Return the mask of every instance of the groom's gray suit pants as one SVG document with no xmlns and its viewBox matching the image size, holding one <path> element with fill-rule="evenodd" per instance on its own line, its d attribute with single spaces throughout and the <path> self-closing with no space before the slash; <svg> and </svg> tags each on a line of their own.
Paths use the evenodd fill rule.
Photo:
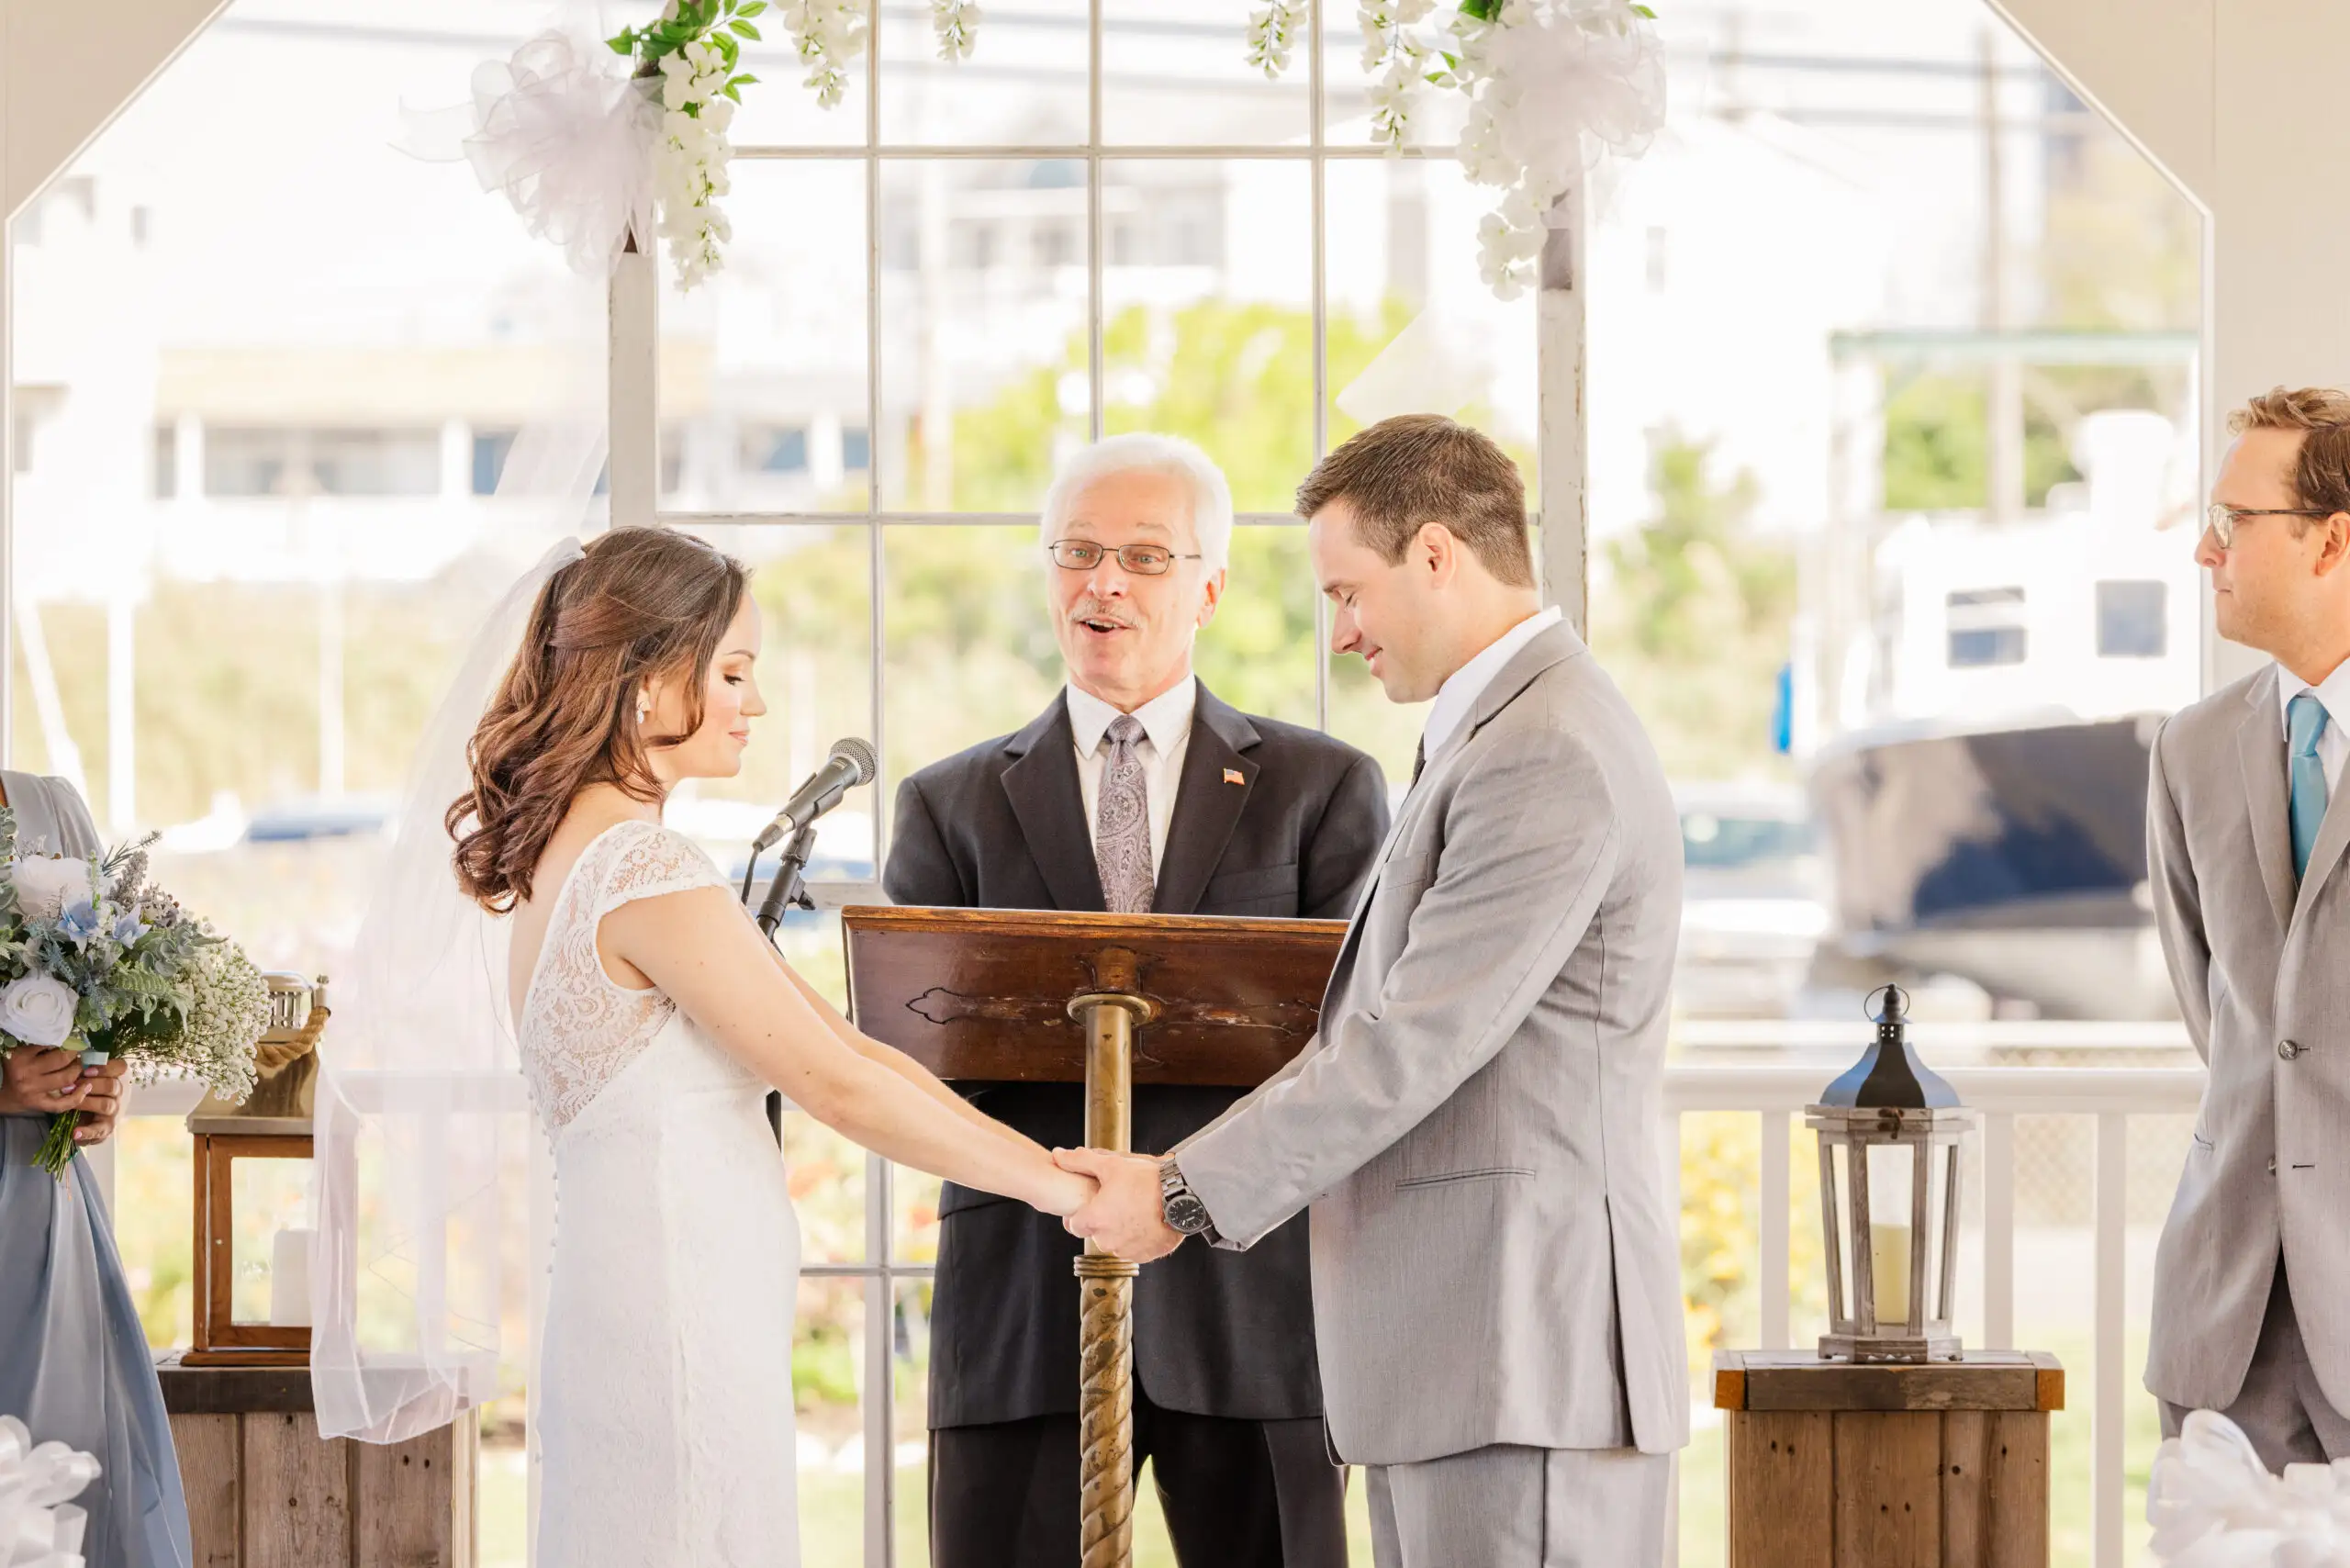
<svg viewBox="0 0 2350 1568">
<path fill-rule="evenodd" d="M 1662 1562 L 1673 1457 L 1629 1449 L 1550 1450 L 1519 1446 L 1492 1446 L 1427 1462 L 1367 1468 L 1367 1491 L 1376 1568 L 1651 1568 Z"/>
<path fill-rule="evenodd" d="M 2323 1462 L 2350 1457 L 2350 1416 L 2334 1409 L 2320 1386 L 2304 1346 L 2280 1254 L 2254 1355 L 2236 1399 L 2221 1413 L 2241 1427 L 2272 1473 L 2292 1462 Z M 2165 1438 L 2178 1435 L 2188 1407 L 2160 1400 L 2162 1429 Z"/>
</svg>

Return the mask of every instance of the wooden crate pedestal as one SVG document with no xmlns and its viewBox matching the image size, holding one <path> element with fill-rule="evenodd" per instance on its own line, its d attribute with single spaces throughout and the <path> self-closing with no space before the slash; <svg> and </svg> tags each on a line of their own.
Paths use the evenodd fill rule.
<svg viewBox="0 0 2350 1568">
<path fill-rule="evenodd" d="M 1894 1365 L 1821 1361 L 1814 1351 L 1729 1351 L 1715 1355 L 1715 1403 L 1725 1414 L 1729 1568 L 2045 1568 L 2049 1562 L 2049 1414 L 2063 1407 L 2065 1373 L 2053 1356 L 2040 1352 L 1972 1351 L 1962 1361 Z"/>
<path fill-rule="evenodd" d="M 476 1561 L 477 1437 L 471 1417 L 401 1444 L 386 1446 L 319 1438 L 307 1368 L 187 1367 L 167 1355 L 158 1367 L 189 1511 L 194 1568 L 472 1568 Z"/>
</svg>

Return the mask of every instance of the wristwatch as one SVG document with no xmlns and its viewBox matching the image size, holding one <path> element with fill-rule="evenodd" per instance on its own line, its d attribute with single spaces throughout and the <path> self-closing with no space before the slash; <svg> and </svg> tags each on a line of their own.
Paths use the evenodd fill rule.
<svg viewBox="0 0 2350 1568">
<path fill-rule="evenodd" d="M 1206 1235 L 1213 1231 L 1213 1223 L 1203 1202 L 1191 1188 L 1182 1174 L 1175 1159 L 1169 1158 L 1158 1168 L 1162 1195 L 1162 1218 L 1169 1227 L 1186 1237 Z"/>
</svg>

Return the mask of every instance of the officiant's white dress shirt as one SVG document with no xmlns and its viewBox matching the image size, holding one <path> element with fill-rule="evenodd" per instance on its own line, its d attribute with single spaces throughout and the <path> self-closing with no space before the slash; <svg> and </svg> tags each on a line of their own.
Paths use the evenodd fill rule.
<svg viewBox="0 0 2350 1568">
<path fill-rule="evenodd" d="M 1197 677 L 1188 675 L 1176 685 L 1135 711 L 1134 717 L 1142 724 L 1146 737 L 1136 749 L 1144 768 L 1155 879 L 1162 860 L 1196 708 Z M 1070 683 L 1066 689 L 1085 817 L 1091 834 L 1097 824 L 1099 790 L 1106 759 L 1106 731 L 1121 711 Z"/>
</svg>

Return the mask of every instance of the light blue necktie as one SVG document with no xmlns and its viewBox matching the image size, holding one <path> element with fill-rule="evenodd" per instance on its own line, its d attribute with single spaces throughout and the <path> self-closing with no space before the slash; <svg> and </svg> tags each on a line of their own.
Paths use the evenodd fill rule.
<svg viewBox="0 0 2350 1568">
<path fill-rule="evenodd" d="M 2328 805 L 2328 784 L 2317 745 L 2329 720 L 2326 709 L 2314 694 L 2306 691 L 2291 699 L 2287 709 L 2288 730 L 2288 809 L 2293 857 L 2297 878 L 2304 875 Z"/>
</svg>

